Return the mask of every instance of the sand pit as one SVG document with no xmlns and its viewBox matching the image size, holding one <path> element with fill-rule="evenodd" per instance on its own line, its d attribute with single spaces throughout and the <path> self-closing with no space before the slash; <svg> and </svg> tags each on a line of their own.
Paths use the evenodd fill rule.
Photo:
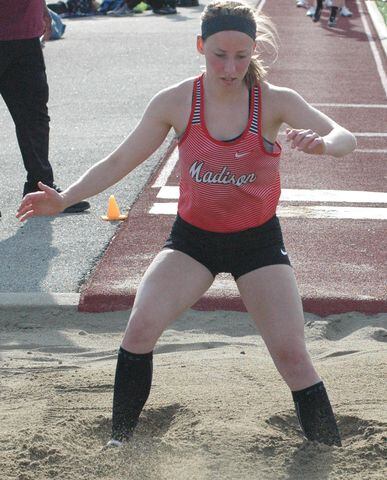
<svg viewBox="0 0 387 480">
<path fill-rule="evenodd" d="M 132 443 L 120 450 L 100 451 L 109 436 L 112 392 L 116 353 L 128 313 L 102 314 L 79 314 L 70 308 L 63 310 L 53 308 L 45 311 L 33 309 L 29 311 L 1 310 L 0 326 L 0 480 L 90 479 L 221 480 L 326 480 L 330 479 L 373 480 L 386 478 L 386 451 L 387 419 L 385 379 L 386 367 L 387 315 L 368 317 L 358 314 L 348 314 L 321 319 L 308 314 L 306 320 L 306 332 L 309 349 L 320 374 L 326 383 L 337 416 L 343 439 L 343 448 L 332 448 L 303 441 L 296 419 L 290 394 L 274 367 L 261 339 L 246 314 L 227 312 L 188 312 L 163 335 L 155 351 L 153 388 Z"/>
</svg>

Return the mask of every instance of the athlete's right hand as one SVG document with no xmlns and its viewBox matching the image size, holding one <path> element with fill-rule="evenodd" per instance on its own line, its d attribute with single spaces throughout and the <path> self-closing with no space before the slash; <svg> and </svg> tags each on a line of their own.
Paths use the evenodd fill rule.
<svg viewBox="0 0 387 480">
<path fill-rule="evenodd" d="M 39 191 L 27 194 L 23 199 L 18 209 L 16 217 L 22 222 L 31 217 L 36 216 L 52 216 L 61 213 L 66 207 L 63 196 L 54 189 L 40 182 L 37 184 L 41 191 Z"/>
<path fill-rule="evenodd" d="M 317 133 L 309 129 L 300 129 L 286 128 L 286 141 L 291 143 L 291 148 L 296 149 L 305 153 L 309 154 L 320 155 L 324 155 L 326 152 L 326 145 L 323 137 Z"/>
</svg>

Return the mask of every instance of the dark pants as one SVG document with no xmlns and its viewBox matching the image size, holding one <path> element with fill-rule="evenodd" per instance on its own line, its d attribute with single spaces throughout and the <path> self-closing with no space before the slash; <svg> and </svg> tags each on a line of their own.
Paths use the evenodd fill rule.
<svg viewBox="0 0 387 480">
<path fill-rule="evenodd" d="M 168 5 L 174 8 L 176 7 L 176 0 L 144 0 L 145 2 L 151 6 L 152 10 L 156 10 Z M 125 0 L 129 8 L 133 9 L 133 8 L 139 4 L 143 0 Z"/>
<path fill-rule="evenodd" d="M 49 94 L 44 60 L 39 38 L 23 40 L 0 41 L 0 92 L 7 106 L 15 124 L 17 138 L 27 175 L 28 190 L 35 188 L 38 181 L 51 185 L 53 184 L 53 171 L 48 159 L 49 135 L 49 119 L 47 104 Z"/>
</svg>

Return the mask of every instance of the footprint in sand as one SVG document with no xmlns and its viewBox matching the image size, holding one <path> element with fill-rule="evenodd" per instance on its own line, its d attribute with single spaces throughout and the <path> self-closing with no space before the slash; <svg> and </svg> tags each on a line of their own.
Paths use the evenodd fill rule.
<svg viewBox="0 0 387 480">
<path fill-rule="evenodd" d="M 338 415 L 338 423 L 343 439 L 357 439 L 361 438 L 366 439 L 380 433 L 386 435 L 387 429 L 387 423 L 370 420 L 366 420 L 356 416 L 352 416 Z"/>
<path fill-rule="evenodd" d="M 372 338 L 380 342 L 387 342 L 387 330 L 383 329 L 377 329 L 371 334 Z"/>
<path fill-rule="evenodd" d="M 212 349 L 226 346 L 230 346 L 230 344 L 226 342 L 197 342 L 199 343 L 173 344 L 167 344 L 156 346 L 154 353 L 157 354 L 188 351 L 203 350 Z"/>
<path fill-rule="evenodd" d="M 290 411 L 292 412 L 271 416 L 266 422 L 273 430 L 281 433 L 289 437 L 299 433 L 299 427 L 297 419 L 294 412 Z"/>
<path fill-rule="evenodd" d="M 344 447 L 352 447 L 366 454 L 373 451 L 376 457 L 385 458 L 387 454 L 387 423 L 370 420 L 366 420 L 356 416 L 336 415 L 336 416 Z M 295 413 L 290 411 L 281 414 L 275 415 L 266 420 L 266 424 L 270 427 L 271 432 L 267 437 L 261 436 L 260 451 L 265 451 L 266 447 L 273 449 L 273 441 L 277 448 L 279 447 L 278 440 L 282 440 L 284 448 L 288 445 L 293 443 L 291 440 L 303 438 Z"/>
<path fill-rule="evenodd" d="M 54 353 L 58 354 L 60 353 L 69 354 L 85 352 L 89 351 L 89 349 L 80 347 L 61 345 L 50 345 L 52 346 L 42 347 L 38 348 L 37 351 L 39 351 L 43 353 Z"/>
<path fill-rule="evenodd" d="M 144 410 L 141 414 L 139 422 L 135 432 L 135 436 L 154 439 L 161 439 L 170 428 L 172 424 L 176 422 L 181 423 L 188 422 L 192 425 L 193 413 L 185 407 L 177 403 L 172 405 L 156 408 L 149 408 Z M 86 432 L 82 433 L 85 428 L 84 422 L 79 426 L 80 434 L 95 437 L 98 443 L 104 443 L 108 439 L 111 432 L 111 418 L 100 415 L 90 423 L 86 425 Z"/>
<path fill-rule="evenodd" d="M 56 390 L 60 393 L 70 393 L 68 392 L 75 393 L 88 393 L 99 392 L 97 393 L 106 392 L 111 392 L 113 388 L 112 384 L 98 384 L 96 385 L 88 385 L 76 387 L 74 387 L 67 385 L 55 385 L 55 390 Z"/>
<path fill-rule="evenodd" d="M 323 335 L 327 340 L 336 341 L 350 336 L 361 330 L 365 332 L 367 337 L 381 341 L 387 341 L 387 340 L 379 340 L 383 337 L 382 333 L 379 333 L 376 339 L 374 333 L 383 331 L 387 333 L 385 329 L 387 325 L 387 317 L 385 314 L 381 314 L 373 316 L 369 316 L 358 314 L 344 314 L 337 318 L 332 318 L 322 321 L 311 322 L 311 329 L 319 327 L 320 331 L 322 330 Z"/>
<path fill-rule="evenodd" d="M 343 351 L 337 351 L 323 356 L 320 358 L 329 358 L 342 356 L 354 354 L 359 352 L 359 350 L 345 350 Z"/>
</svg>

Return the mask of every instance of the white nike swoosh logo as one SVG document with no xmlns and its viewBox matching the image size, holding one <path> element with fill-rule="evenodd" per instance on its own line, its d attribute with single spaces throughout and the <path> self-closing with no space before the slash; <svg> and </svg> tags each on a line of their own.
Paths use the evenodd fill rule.
<svg viewBox="0 0 387 480">
<path fill-rule="evenodd" d="M 287 252 L 282 249 L 281 248 L 281 252 L 283 255 L 287 255 Z"/>
<path fill-rule="evenodd" d="M 249 154 L 251 152 L 238 153 L 237 151 L 235 154 L 235 158 L 241 158 Z"/>
</svg>

